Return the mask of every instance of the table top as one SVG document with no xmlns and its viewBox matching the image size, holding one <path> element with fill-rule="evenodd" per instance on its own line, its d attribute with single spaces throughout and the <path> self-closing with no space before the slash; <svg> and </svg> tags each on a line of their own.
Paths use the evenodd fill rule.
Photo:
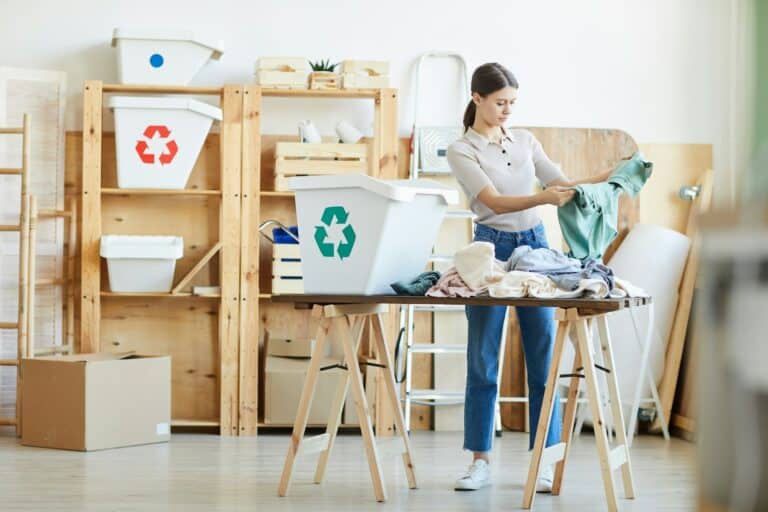
<svg viewBox="0 0 768 512">
<path fill-rule="evenodd" d="M 643 306 L 652 302 L 651 297 L 639 297 L 592 299 L 585 298 L 563 299 L 515 298 L 495 298 L 487 296 L 464 298 L 441 298 L 421 296 L 391 295 L 331 295 L 309 294 L 276 294 L 271 297 L 272 302 L 283 303 L 293 303 L 299 305 L 360 304 L 408 304 L 430 306 L 469 305 L 501 305 L 517 307 L 553 307 L 566 309 L 575 308 L 582 310 L 598 312 L 609 312 L 627 308 Z"/>
</svg>

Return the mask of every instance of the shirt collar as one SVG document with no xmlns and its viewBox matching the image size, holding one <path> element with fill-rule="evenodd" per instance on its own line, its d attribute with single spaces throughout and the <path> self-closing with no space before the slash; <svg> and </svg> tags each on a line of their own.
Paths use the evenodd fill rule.
<svg viewBox="0 0 768 512">
<path fill-rule="evenodd" d="M 465 137 L 479 150 L 483 149 L 490 144 L 490 140 L 485 136 L 476 131 L 471 127 L 469 127 L 466 132 Z M 507 140 L 514 143 L 516 140 L 512 134 L 509 131 L 502 127 L 502 131 L 503 135 L 502 141 Z"/>
</svg>

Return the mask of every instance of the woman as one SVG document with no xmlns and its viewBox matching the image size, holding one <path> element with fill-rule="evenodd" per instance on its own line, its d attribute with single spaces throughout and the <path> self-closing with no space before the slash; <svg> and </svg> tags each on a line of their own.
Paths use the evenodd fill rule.
<svg viewBox="0 0 768 512">
<path fill-rule="evenodd" d="M 449 147 L 447 157 L 451 170 L 470 200 L 470 207 L 476 216 L 475 240 L 494 243 L 496 258 L 505 262 L 517 246 L 548 247 L 544 228 L 534 208 L 540 205 L 562 206 L 573 198 L 574 191 L 567 188 L 579 184 L 601 182 L 609 177 L 609 171 L 587 180 L 571 181 L 546 156 L 539 141 L 527 130 L 504 128 L 517 97 L 518 82 L 510 71 L 498 63 L 487 63 L 475 69 L 471 82 L 472 98 L 466 109 L 463 122 L 465 129 L 464 136 Z M 506 306 L 466 306 L 468 320 L 467 379 L 465 394 L 465 426 L 464 449 L 473 451 L 473 461 L 464 475 L 457 480 L 455 490 L 475 490 L 490 484 L 489 461 L 488 453 L 491 447 L 497 386 L 498 357 L 503 323 L 507 310 Z M 533 445 L 554 342 L 554 317 L 552 308 L 534 307 L 517 307 L 517 313 L 520 325 L 528 377 L 530 417 L 530 449 Z M 545 446 L 556 444 L 560 441 L 561 422 L 559 401 L 556 402 Z M 540 473 L 536 491 L 551 492 L 553 472 L 551 467 L 544 467 Z M 533 193 L 535 178 L 546 187 L 543 192 Z"/>
</svg>

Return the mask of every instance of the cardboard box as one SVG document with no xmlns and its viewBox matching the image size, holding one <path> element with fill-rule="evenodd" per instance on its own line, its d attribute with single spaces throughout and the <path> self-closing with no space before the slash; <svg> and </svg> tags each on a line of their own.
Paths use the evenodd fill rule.
<svg viewBox="0 0 768 512">
<path fill-rule="evenodd" d="M 171 361 L 169 356 L 144 356 L 131 353 L 94 353 L 24 359 L 21 364 L 22 390 L 22 445 L 86 451 L 169 441 L 170 437 L 171 391 Z"/>
<path fill-rule="evenodd" d="M 267 356 L 265 363 L 265 424 L 292 425 L 295 419 L 307 371 L 310 363 L 310 359 L 296 359 L 271 356 Z M 344 374 L 343 370 L 337 368 L 320 372 L 308 420 L 308 424 L 326 425 L 329 417 L 331 404 L 337 386 Z M 324 366 L 334 364 L 338 360 L 329 360 L 321 365 Z"/>
<path fill-rule="evenodd" d="M 311 358 L 315 345 L 315 339 L 298 339 L 276 338 L 268 336 L 266 346 L 267 356 L 291 357 L 296 358 Z"/>
</svg>

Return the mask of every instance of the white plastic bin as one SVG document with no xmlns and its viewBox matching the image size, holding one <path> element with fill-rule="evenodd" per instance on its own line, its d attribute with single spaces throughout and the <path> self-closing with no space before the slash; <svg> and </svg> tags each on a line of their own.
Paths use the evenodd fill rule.
<svg viewBox="0 0 768 512">
<path fill-rule="evenodd" d="M 108 102 L 108 107 L 114 110 L 115 122 L 118 188 L 143 188 L 184 189 L 213 121 L 222 119 L 221 109 L 196 100 L 180 98 L 134 97 L 111 97 Z"/>
<path fill-rule="evenodd" d="M 426 180 L 380 180 L 361 174 L 299 177 L 290 178 L 289 185 L 295 191 L 304 286 L 304 292 L 308 294 L 393 294 L 390 284 L 396 281 L 414 278 L 424 271 L 448 205 L 458 203 L 458 192 L 437 182 Z"/>
<path fill-rule="evenodd" d="M 219 60 L 224 52 L 222 42 L 211 42 L 200 39 L 190 32 L 162 32 L 122 29 L 118 28 L 113 30 L 112 46 L 118 49 L 118 66 L 119 82 L 127 84 L 177 85 L 187 85 L 209 59 Z"/>
<path fill-rule="evenodd" d="M 145 236 L 123 235 L 105 235 L 101 237 L 100 255 L 107 259 L 110 290 L 114 292 L 168 292 L 172 289 L 176 260 L 183 256 L 183 238 L 176 236 Z"/>
</svg>

